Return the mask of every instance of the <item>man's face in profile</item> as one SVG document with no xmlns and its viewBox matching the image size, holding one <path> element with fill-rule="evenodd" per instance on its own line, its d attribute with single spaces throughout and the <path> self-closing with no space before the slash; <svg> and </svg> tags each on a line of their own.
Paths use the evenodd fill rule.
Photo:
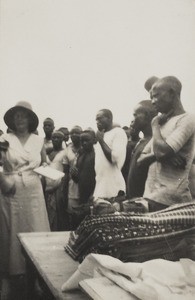
<svg viewBox="0 0 195 300">
<path fill-rule="evenodd" d="M 164 113 L 166 114 L 171 110 L 173 106 L 173 102 L 170 91 L 166 86 L 161 85 L 159 86 L 154 86 L 151 91 L 150 96 L 151 94 L 151 99 L 152 103 L 157 111 L 158 112 Z"/>
</svg>

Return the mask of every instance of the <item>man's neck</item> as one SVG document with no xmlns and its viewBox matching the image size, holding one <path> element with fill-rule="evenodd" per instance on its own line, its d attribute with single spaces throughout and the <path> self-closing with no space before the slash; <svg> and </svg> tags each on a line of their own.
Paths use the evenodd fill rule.
<svg viewBox="0 0 195 300">
<path fill-rule="evenodd" d="M 51 137 L 51 134 L 50 136 L 46 135 L 45 134 L 45 139 L 49 141 L 49 140 L 53 139 Z"/>
<path fill-rule="evenodd" d="M 180 115 L 185 113 L 186 111 L 183 109 L 178 109 L 176 110 L 175 110 L 171 116 L 173 117 L 174 116 Z"/>
<path fill-rule="evenodd" d="M 171 112 L 170 110 L 170 117 L 176 116 L 181 114 L 185 113 L 184 107 L 183 106 L 181 102 L 179 101 L 178 101 L 174 108 L 173 108 Z"/>
<path fill-rule="evenodd" d="M 152 132 L 151 125 L 150 125 L 146 127 L 142 130 L 142 131 L 145 139 L 152 137 Z"/>
<path fill-rule="evenodd" d="M 103 131 L 107 132 L 116 127 L 117 126 L 113 126 L 113 124 L 111 124 Z"/>
</svg>

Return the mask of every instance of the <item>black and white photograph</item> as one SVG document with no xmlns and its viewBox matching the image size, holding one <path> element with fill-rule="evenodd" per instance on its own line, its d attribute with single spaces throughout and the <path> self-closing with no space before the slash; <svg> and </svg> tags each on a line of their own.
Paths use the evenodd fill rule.
<svg viewBox="0 0 195 300">
<path fill-rule="evenodd" d="M 0 300 L 195 300 L 195 0 L 0 0 L 0 211 Z"/>
</svg>

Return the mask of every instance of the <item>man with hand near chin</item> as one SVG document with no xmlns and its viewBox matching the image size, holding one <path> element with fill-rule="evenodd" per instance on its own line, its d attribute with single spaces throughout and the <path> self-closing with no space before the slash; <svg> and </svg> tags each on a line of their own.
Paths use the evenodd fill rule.
<svg viewBox="0 0 195 300">
<path fill-rule="evenodd" d="M 125 193 L 126 188 L 124 179 L 121 170 L 125 160 L 126 154 L 127 137 L 123 129 L 117 126 L 113 126 L 113 116 L 111 111 L 107 109 L 101 109 L 96 116 L 96 121 L 98 130 L 96 136 L 97 143 L 95 146 L 95 163 L 96 181 L 96 185 L 94 193 L 94 199 L 101 198 L 107 198 L 116 197 L 119 193 L 121 191 Z"/>
<path fill-rule="evenodd" d="M 156 116 L 152 121 L 152 131 L 153 137 L 150 143 L 144 149 L 138 161 L 141 164 L 147 161 L 151 162 L 148 173 L 143 197 L 148 199 L 149 209 L 151 211 L 159 210 L 176 203 L 193 201 L 189 189 L 189 183 L 188 178 L 194 155 L 195 129 L 195 117 L 187 113 L 186 113 L 181 102 L 180 97 L 182 86 L 179 80 L 176 77 L 168 76 L 157 80 L 153 85 L 150 91 L 151 99 L 152 103 L 156 109 L 161 115 Z"/>
</svg>

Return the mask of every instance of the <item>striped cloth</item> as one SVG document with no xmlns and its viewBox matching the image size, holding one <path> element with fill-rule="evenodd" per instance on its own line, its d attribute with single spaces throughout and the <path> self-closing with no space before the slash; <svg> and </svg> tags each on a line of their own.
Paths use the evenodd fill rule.
<svg viewBox="0 0 195 300">
<path fill-rule="evenodd" d="M 130 261 L 141 262 L 151 259 L 160 258 L 171 260 L 177 260 L 182 257 L 195 258 L 195 203 L 191 202 L 190 203 L 178 204 L 157 212 L 141 214 L 135 213 L 121 213 L 96 216 L 87 216 L 77 229 L 76 231 L 71 232 L 68 243 L 65 247 L 65 250 L 73 259 L 82 261 L 88 253 L 92 253 L 107 254 L 126 262 Z"/>
</svg>

